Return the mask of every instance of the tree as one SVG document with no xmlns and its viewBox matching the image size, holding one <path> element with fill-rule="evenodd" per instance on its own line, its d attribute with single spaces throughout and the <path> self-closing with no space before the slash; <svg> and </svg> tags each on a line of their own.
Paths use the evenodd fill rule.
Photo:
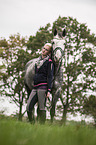
<svg viewBox="0 0 96 145">
<path fill-rule="evenodd" d="M 89 96 L 89 97 L 84 100 L 83 108 L 83 112 L 81 112 L 87 115 L 91 115 L 94 119 L 95 124 L 96 126 L 96 96 L 92 95 Z"/>
<path fill-rule="evenodd" d="M 37 31 L 36 36 L 30 36 L 28 42 L 27 43 L 27 47 L 28 49 L 34 51 L 32 53 L 37 51 L 40 50 L 41 50 L 42 46 L 45 46 L 43 45 L 47 42 L 51 42 L 53 34 L 52 36 L 52 32 L 50 27 L 50 23 L 49 23 L 44 27 L 39 27 L 41 28 Z"/>
<path fill-rule="evenodd" d="M 66 121 L 66 116 L 68 112 L 73 113 L 82 110 L 83 103 L 85 98 L 86 98 L 88 92 L 92 91 L 93 93 L 96 89 L 96 85 L 95 87 L 96 81 L 96 39 L 95 34 L 91 34 L 90 31 L 91 30 L 87 28 L 86 24 L 82 24 L 77 21 L 78 20 L 71 18 L 73 17 L 62 17 L 64 18 L 59 17 L 53 24 L 53 30 L 55 27 L 61 31 L 63 29 L 61 28 L 66 28 L 66 36 L 65 41 L 66 41 L 65 45 L 64 62 L 64 82 L 62 87 L 63 91 L 63 94 L 61 98 L 60 98 L 63 106 L 62 111 L 63 109 L 63 115 L 62 120 L 65 121 Z"/>
<path fill-rule="evenodd" d="M 25 97 L 24 80 L 24 69 L 25 65 L 30 58 L 31 60 L 31 56 L 28 52 L 26 48 L 26 40 L 25 38 L 20 36 L 20 34 L 15 35 L 11 36 L 10 36 L 8 41 L 4 39 L 2 40 L 0 40 L 0 45 L 1 51 L 0 56 L 2 59 L 3 64 L 1 64 L 5 67 L 4 72 L 1 77 L 1 79 L 3 82 L 0 87 L 1 87 L 1 91 L 3 96 L 9 96 L 16 104 L 19 108 L 19 120 L 23 119 L 22 118 L 22 110 L 23 100 Z"/>
</svg>

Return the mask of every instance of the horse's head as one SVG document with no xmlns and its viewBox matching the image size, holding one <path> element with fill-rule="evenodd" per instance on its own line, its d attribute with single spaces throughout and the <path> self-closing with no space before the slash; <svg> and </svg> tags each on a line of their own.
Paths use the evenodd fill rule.
<svg viewBox="0 0 96 145">
<path fill-rule="evenodd" d="M 64 46 L 65 42 L 64 38 L 66 34 L 65 28 L 62 32 L 58 32 L 55 28 L 54 30 L 54 37 L 52 41 L 53 53 L 53 58 L 55 62 L 59 62 L 61 59 L 64 53 L 64 49 L 65 47 Z"/>
</svg>

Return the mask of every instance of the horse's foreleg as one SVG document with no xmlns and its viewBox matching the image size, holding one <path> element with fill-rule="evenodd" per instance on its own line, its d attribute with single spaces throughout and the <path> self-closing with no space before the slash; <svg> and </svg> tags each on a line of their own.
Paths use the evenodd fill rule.
<svg viewBox="0 0 96 145">
<path fill-rule="evenodd" d="M 51 122 L 53 122 L 53 119 L 55 115 L 55 108 L 57 101 L 60 96 L 60 91 L 58 91 L 52 99 L 51 109 L 50 112 L 51 118 Z"/>
</svg>

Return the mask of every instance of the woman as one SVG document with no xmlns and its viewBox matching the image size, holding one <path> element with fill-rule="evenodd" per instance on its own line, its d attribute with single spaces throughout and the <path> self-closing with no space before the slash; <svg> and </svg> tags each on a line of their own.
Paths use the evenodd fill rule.
<svg viewBox="0 0 96 145">
<path fill-rule="evenodd" d="M 51 95 L 50 94 L 52 87 L 53 74 L 54 70 L 54 66 L 51 59 L 50 60 L 52 45 L 50 43 L 46 43 L 43 48 L 42 51 L 42 55 L 40 56 L 38 61 L 36 62 L 35 67 L 34 85 L 34 89 L 31 91 L 27 104 L 27 114 L 30 122 L 32 122 L 33 118 L 32 117 L 32 111 L 34 107 L 34 105 L 38 102 L 39 111 L 40 123 L 45 123 L 46 117 L 45 103 L 46 99 L 47 98 Z"/>
</svg>

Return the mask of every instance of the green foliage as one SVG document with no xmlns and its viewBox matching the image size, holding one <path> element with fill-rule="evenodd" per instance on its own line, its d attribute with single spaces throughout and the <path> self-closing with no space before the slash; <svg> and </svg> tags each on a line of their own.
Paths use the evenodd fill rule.
<svg viewBox="0 0 96 145">
<path fill-rule="evenodd" d="M 18 34 L 16 35 L 10 36 L 8 41 L 6 42 L 4 38 L 4 40 L 0 40 L 1 51 L 2 53 L 0 54 L 2 59 L 2 63 L 1 67 L 3 67 L 2 70 L 2 76 L 0 76 L 1 78 L 2 84 L 0 85 L 1 89 L 1 95 L 9 96 L 17 105 L 20 109 L 19 115 L 21 115 L 22 108 L 23 102 L 23 98 L 25 97 L 24 82 L 24 69 L 25 65 L 31 58 L 31 56 L 26 49 L 26 42 L 25 38 L 21 37 L 20 34 Z"/>
<path fill-rule="evenodd" d="M 96 143 L 96 131 L 94 128 L 90 128 L 86 126 L 74 125 L 61 126 L 57 125 L 47 125 L 49 124 L 43 125 L 37 124 L 33 125 L 26 123 L 16 121 L 8 120 L 1 120 L 0 123 L 0 144 L 5 145 L 9 145 L 7 144 L 14 145 L 21 145 L 19 144 L 26 145 L 50 145 L 65 145 L 82 145 L 95 145 Z"/>
<path fill-rule="evenodd" d="M 49 23 L 44 27 L 40 27 L 39 31 L 37 31 L 36 36 L 30 36 L 28 41 L 27 44 L 27 48 L 32 50 L 33 54 L 34 53 L 39 49 L 40 51 L 43 45 L 44 47 L 45 42 L 51 42 L 52 38 L 52 35 L 50 27 L 50 23 Z"/>
<path fill-rule="evenodd" d="M 90 33 L 90 29 L 84 24 L 79 23 L 76 19 L 74 19 L 71 17 L 59 17 L 53 24 L 53 30 L 55 27 L 60 31 L 62 31 L 63 28 L 66 28 L 65 46 L 64 61 L 64 80 L 62 88 L 63 90 L 63 96 L 61 96 L 61 100 L 63 107 L 63 121 L 66 120 L 66 114 L 69 112 L 74 113 L 77 111 L 81 111 L 82 109 L 83 104 L 84 100 L 87 96 L 88 92 L 92 92 L 94 93 L 96 86 L 95 88 L 96 80 L 96 39 L 95 35 Z"/>
<path fill-rule="evenodd" d="M 87 97 L 84 101 L 83 108 L 83 112 L 84 114 L 93 116 L 95 124 L 96 126 L 96 96 L 92 95 L 90 95 L 88 99 Z"/>
<path fill-rule="evenodd" d="M 96 89 L 95 85 L 96 83 L 96 39 L 95 35 L 90 33 L 90 29 L 84 24 L 79 23 L 76 19 L 74 19 L 71 17 L 62 17 L 58 16 L 60 17 L 55 21 L 54 22 L 52 28 L 49 22 L 45 27 L 40 27 L 35 36 L 30 36 L 28 39 L 20 36 L 20 34 L 10 36 L 8 41 L 5 39 L 1 39 L 0 42 L 0 57 L 3 59 L 2 64 L 0 67 L 1 69 L 0 78 L 2 82 L 1 87 L 2 95 L 10 96 L 13 100 L 18 106 L 19 107 L 23 105 L 23 100 L 26 96 L 26 92 L 24 86 L 24 68 L 26 63 L 30 60 L 34 58 L 39 56 L 42 47 L 45 43 L 46 41 L 51 42 L 51 41 L 53 37 L 52 33 L 54 29 L 55 28 L 56 28 L 61 31 L 62 31 L 63 28 L 66 28 L 65 47 L 64 58 L 64 80 L 62 88 L 62 94 L 61 99 L 62 105 L 58 107 L 59 111 L 63 112 L 63 119 L 67 120 L 66 119 L 66 116 L 68 112 L 73 113 L 77 111 L 81 111 L 82 113 L 82 108 L 84 101 L 84 99 L 86 99 L 88 92 L 94 92 Z"/>
</svg>

